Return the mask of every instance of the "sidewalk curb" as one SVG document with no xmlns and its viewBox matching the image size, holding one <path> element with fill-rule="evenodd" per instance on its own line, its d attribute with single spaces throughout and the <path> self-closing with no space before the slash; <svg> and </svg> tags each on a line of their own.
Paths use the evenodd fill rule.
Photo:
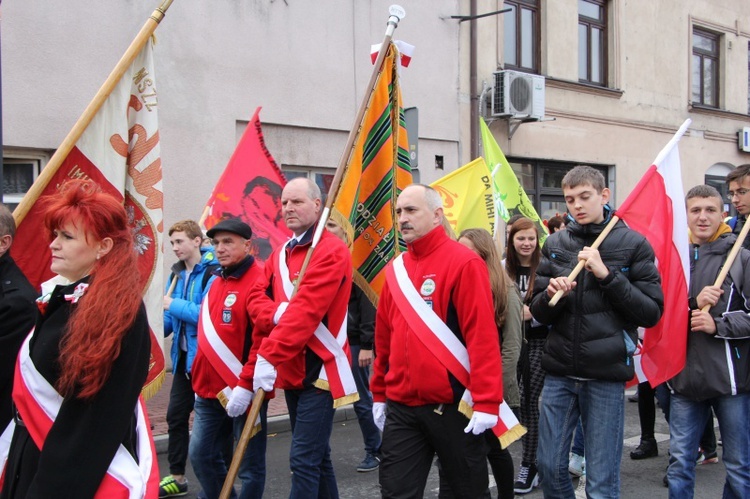
<svg viewBox="0 0 750 499">
<path fill-rule="evenodd" d="M 267 430 L 268 435 L 291 431 L 291 426 L 290 419 L 288 414 L 269 417 L 267 421 Z M 334 423 L 352 420 L 358 420 L 352 404 L 347 406 L 337 408 L 334 415 Z M 157 454 L 166 454 L 168 445 L 168 434 L 154 436 L 155 446 Z"/>
</svg>

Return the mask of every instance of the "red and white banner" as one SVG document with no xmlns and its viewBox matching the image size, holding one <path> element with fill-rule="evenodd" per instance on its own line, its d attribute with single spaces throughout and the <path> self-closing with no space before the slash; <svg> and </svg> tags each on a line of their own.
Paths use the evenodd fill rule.
<svg viewBox="0 0 750 499">
<path fill-rule="evenodd" d="M 409 44 L 401 40 L 396 40 L 392 42 L 396 47 L 398 51 L 400 65 L 405 68 L 409 66 L 415 49 L 415 46 Z M 371 45 L 371 60 L 373 64 L 376 62 L 382 43 Z"/>
<path fill-rule="evenodd" d="M 141 275 L 152 338 L 150 369 L 144 391 L 146 397 L 158 390 L 164 371 L 164 358 L 162 350 L 163 312 L 162 267 L 163 193 L 157 112 L 157 95 L 153 64 L 152 43 L 148 42 L 121 79 L 44 190 L 41 196 L 54 195 L 60 185 L 68 179 L 91 178 L 105 191 L 122 200 L 128 214 L 139 256 L 137 270 Z M 50 266 L 49 238 L 43 226 L 43 213 L 40 203 L 36 202 L 19 225 L 12 250 L 13 257 L 27 277 L 36 288 L 43 282 L 53 277 Z"/>
<path fill-rule="evenodd" d="M 688 251 L 689 246 L 687 221 L 679 155 L 677 144 L 691 122 L 688 118 L 662 151 L 626 200 L 616 212 L 632 229 L 644 235 L 653 247 L 662 281 L 662 289 L 664 293 L 664 311 L 659 324 L 645 331 L 641 359 L 641 367 L 644 375 L 653 387 L 672 378 L 681 371 L 685 363 L 689 312 L 688 299 L 689 266 Z"/>
</svg>

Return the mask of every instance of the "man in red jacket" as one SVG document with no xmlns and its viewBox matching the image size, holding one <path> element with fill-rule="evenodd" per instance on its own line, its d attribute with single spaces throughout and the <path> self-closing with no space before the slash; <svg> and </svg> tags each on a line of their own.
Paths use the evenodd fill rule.
<svg viewBox="0 0 750 499">
<path fill-rule="evenodd" d="M 218 497 L 226 477 L 228 464 L 224 459 L 226 447 L 233 437 L 238 439 L 244 426 L 246 411 L 253 397 L 251 364 L 248 360 L 251 347 L 261 339 L 253 329 L 248 310 L 251 289 L 262 275 L 262 270 L 249 253 L 252 234 L 251 228 L 239 219 L 228 219 L 220 222 L 206 232 L 211 237 L 221 269 L 202 304 L 198 327 L 198 346 L 192 369 L 192 382 L 196 397 L 194 408 L 195 414 L 192 436 L 189 447 L 189 457 L 203 490 L 203 497 L 214 499 Z M 251 439 L 240 466 L 238 475 L 242 483 L 239 499 L 260 499 L 263 494 L 265 479 L 266 426 L 267 401 L 261 409 L 261 432 Z M 219 401 L 220 392 L 228 401 L 225 409 Z"/>
<path fill-rule="evenodd" d="M 404 189 L 398 199 L 396 210 L 400 231 L 409 250 L 389 263 L 385 285 L 380 296 L 376 319 L 374 373 L 370 384 L 374 402 L 373 413 L 377 424 L 384 429 L 381 450 L 380 483 L 383 497 L 422 497 L 427 477 L 435 454 L 439 457 L 443 473 L 456 498 L 480 498 L 489 487 L 486 461 L 487 445 L 483 433 L 497 424 L 499 407 L 502 397 L 501 359 L 488 273 L 485 263 L 469 249 L 448 238 L 442 225 L 443 211 L 440 195 L 428 186 L 415 184 Z"/>
<path fill-rule="evenodd" d="M 339 497 L 331 459 L 329 443 L 335 407 L 358 399 L 356 387 L 349 364 L 349 351 L 347 343 L 346 318 L 351 287 L 352 265 L 348 248 L 340 239 L 324 230 L 300 281 L 300 271 L 311 244 L 321 208 L 320 188 L 310 179 L 298 178 L 289 182 L 283 190 L 281 199 L 283 219 L 295 236 L 272 253 L 265 266 L 265 275 L 252 291 L 249 310 L 257 328 L 269 336 L 263 338 L 254 363 L 255 347 L 249 361 L 254 364 L 253 390 L 272 391 L 275 384 L 284 391 L 293 433 L 290 454 L 292 481 L 290 498 Z M 294 294 L 295 283 L 299 286 Z"/>
</svg>

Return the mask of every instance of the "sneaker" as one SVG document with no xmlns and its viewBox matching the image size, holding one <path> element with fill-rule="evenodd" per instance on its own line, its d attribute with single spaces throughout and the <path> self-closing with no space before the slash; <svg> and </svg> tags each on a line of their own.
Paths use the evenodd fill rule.
<svg viewBox="0 0 750 499">
<path fill-rule="evenodd" d="M 539 486 L 539 480 L 536 465 L 530 463 L 522 462 L 519 471 L 516 481 L 514 484 L 514 492 L 517 494 L 526 494 L 532 491 L 533 488 Z"/>
<path fill-rule="evenodd" d="M 357 472 L 369 472 L 374 471 L 378 469 L 380 464 L 380 460 L 375 456 L 371 454 L 367 454 L 364 459 L 357 467 Z"/>
<path fill-rule="evenodd" d="M 575 490 L 575 499 L 587 499 L 586 490 L 586 477 L 585 472 L 580 478 L 577 486 Z"/>
<path fill-rule="evenodd" d="M 696 459 L 696 464 L 700 465 L 707 464 L 713 464 L 718 463 L 719 459 L 716 451 L 707 453 L 703 449 L 699 449 L 698 455 Z"/>
<path fill-rule="evenodd" d="M 641 439 L 639 446 L 630 453 L 631 459 L 635 460 L 639 460 L 658 456 L 658 447 L 655 439 L 651 438 Z"/>
<path fill-rule="evenodd" d="M 584 474 L 584 457 L 576 454 L 572 452 L 569 462 L 569 473 L 575 476 L 580 477 Z"/>
<path fill-rule="evenodd" d="M 188 490 L 188 484 L 187 479 L 182 484 L 176 481 L 173 476 L 169 475 L 160 481 L 159 488 L 159 499 L 166 498 L 185 496 Z"/>
</svg>

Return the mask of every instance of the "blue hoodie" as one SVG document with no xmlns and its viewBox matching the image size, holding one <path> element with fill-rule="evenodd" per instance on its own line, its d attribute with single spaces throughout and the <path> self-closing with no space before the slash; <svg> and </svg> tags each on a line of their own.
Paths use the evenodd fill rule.
<svg viewBox="0 0 750 499">
<path fill-rule="evenodd" d="M 200 310 L 200 305 L 215 277 L 213 274 L 208 280 L 204 280 L 204 273 L 213 271 L 219 267 L 212 247 L 201 248 L 202 259 L 187 277 L 187 288 L 185 287 L 186 269 L 184 262 L 179 261 L 172 266 L 172 275 L 166 282 L 165 295 L 168 290 L 173 279 L 177 276 L 177 282 L 171 296 L 173 300 L 170 305 L 169 310 L 164 312 L 164 336 L 166 337 L 175 332 L 171 352 L 172 364 L 174 370 L 178 362 L 183 332 L 186 333 L 187 347 L 186 372 L 190 373 L 197 348 L 197 327 Z"/>
</svg>

